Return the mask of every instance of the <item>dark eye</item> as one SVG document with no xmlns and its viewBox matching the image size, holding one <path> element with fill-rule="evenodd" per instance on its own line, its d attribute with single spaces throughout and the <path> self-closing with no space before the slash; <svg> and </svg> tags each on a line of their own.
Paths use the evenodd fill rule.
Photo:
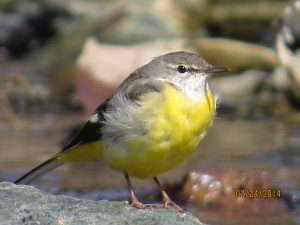
<svg viewBox="0 0 300 225">
<path fill-rule="evenodd" d="M 180 73 L 185 73 L 187 70 L 186 66 L 182 65 L 180 65 L 177 67 L 177 71 Z"/>
</svg>

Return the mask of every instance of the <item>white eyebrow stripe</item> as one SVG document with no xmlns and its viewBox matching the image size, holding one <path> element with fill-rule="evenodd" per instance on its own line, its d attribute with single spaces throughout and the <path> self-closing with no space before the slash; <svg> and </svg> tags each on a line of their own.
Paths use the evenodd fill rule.
<svg viewBox="0 0 300 225">
<path fill-rule="evenodd" d="M 188 68 L 188 66 L 184 64 L 178 64 L 180 65 L 177 64 L 167 64 L 167 67 L 174 69 L 177 69 L 178 66 L 181 65 L 182 65 Z"/>
</svg>

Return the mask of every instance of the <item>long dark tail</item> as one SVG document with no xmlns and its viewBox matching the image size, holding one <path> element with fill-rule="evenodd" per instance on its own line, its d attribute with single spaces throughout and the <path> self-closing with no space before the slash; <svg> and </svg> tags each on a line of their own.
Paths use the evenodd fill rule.
<svg viewBox="0 0 300 225">
<path fill-rule="evenodd" d="M 28 184 L 50 171 L 63 164 L 63 162 L 58 162 L 57 157 L 53 158 L 51 158 L 38 166 L 27 173 L 14 182 L 16 184 Z"/>
</svg>

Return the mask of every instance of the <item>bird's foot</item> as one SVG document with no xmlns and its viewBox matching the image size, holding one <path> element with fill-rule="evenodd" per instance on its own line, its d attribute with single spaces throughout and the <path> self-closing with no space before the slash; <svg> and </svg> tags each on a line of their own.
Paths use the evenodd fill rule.
<svg viewBox="0 0 300 225">
<path fill-rule="evenodd" d="M 152 209 L 152 207 L 151 206 L 140 203 L 136 197 L 133 193 L 133 191 L 130 195 L 129 200 L 130 204 L 127 206 L 132 207 L 139 209 Z"/>
<path fill-rule="evenodd" d="M 169 206 L 170 206 L 177 210 L 181 213 L 183 213 L 186 211 L 172 201 L 171 200 L 167 195 L 163 197 L 163 208 L 165 209 Z"/>
</svg>

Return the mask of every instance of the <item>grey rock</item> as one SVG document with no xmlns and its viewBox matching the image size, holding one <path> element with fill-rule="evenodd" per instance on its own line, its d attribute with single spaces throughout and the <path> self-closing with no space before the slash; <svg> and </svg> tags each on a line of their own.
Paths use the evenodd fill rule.
<svg viewBox="0 0 300 225">
<path fill-rule="evenodd" d="M 189 213 L 180 213 L 172 208 L 164 210 L 161 205 L 157 205 L 153 209 L 141 210 L 125 206 L 125 202 L 116 202 L 104 200 L 99 201 L 83 200 L 65 196 L 57 196 L 46 193 L 27 185 L 17 185 L 7 182 L 0 182 L 0 224 L 10 225 L 27 224 L 33 225 L 40 224 L 44 225 L 49 224 L 73 225 L 80 224 L 123 225 L 127 224 L 144 225 L 176 224 L 181 225 L 191 224 L 198 225 L 202 224 L 198 219 L 194 217 Z"/>
</svg>

